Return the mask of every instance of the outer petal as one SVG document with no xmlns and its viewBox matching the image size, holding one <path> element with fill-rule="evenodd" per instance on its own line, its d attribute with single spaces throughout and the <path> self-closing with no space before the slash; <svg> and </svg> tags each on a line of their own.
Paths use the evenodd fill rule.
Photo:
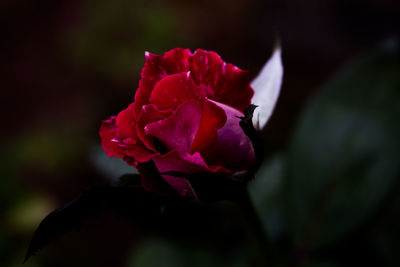
<svg viewBox="0 0 400 267">
<path fill-rule="evenodd" d="M 152 158 L 154 154 L 147 150 L 144 145 L 139 142 L 135 139 L 130 137 L 121 138 L 120 136 L 119 129 L 116 125 L 116 118 L 117 117 L 113 116 L 109 119 L 103 121 L 99 133 L 101 140 L 102 146 L 108 156 L 113 157 L 113 156 L 117 157 L 122 158 L 130 165 L 136 166 L 137 162 L 147 162 Z"/>
<path fill-rule="evenodd" d="M 190 59 L 190 70 L 194 80 L 197 84 L 201 85 L 207 97 L 218 102 L 224 103 L 237 109 L 243 111 L 248 106 L 253 95 L 253 91 L 250 85 L 250 76 L 248 72 L 242 70 L 231 64 L 224 62 L 216 52 L 197 49 Z"/>
<path fill-rule="evenodd" d="M 201 101 L 195 100 L 185 102 L 179 106 L 174 114 L 166 119 L 145 125 L 145 133 L 153 136 L 157 138 L 165 145 L 168 150 L 172 150 L 176 149 L 182 151 L 189 152 L 195 137 L 198 131 L 202 115 L 202 105 Z"/>
<path fill-rule="evenodd" d="M 162 67 L 163 56 L 150 53 L 146 51 L 145 56 L 145 63 L 141 73 L 141 78 L 139 82 L 139 87 L 136 91 L 134 105 L 135 113 L 138 114 L 141 112 L 141 106 L 148 104 L 149 99 L 152 91 L 156 83 L 166 76 L 168 75 Z"/>
<path fill-rule="evenodd" d="M 135 120 L 134 105 L 132 102 L 126 109 L 121 111 L 118 115 L 116 119 L 116 125 L 118 128 L 118 130 L 120 137 L 124 138 L 125 137 L 129 137 L 133 139 L 136 139 L 137 134 L 136 133 Z"/>
<path fill-rule="evenodd" d="M 200 153 L 191 154 L 180 151 L 175 150 L 165 155 L 158 155 L 153 158 L 153 160 L 157 168 L 160 173 L 174 171 L 186 173 L 188 174 L 193 173 L 209 172 L 209 171 L 226 173 L 226 171 L 224 168 L 220 167 L 213 168 L 213 170 L 210 169 L 204 161 Z M 193 196 L 194 192 L 190 184 L 186 179 L 182 178 L 178 178 L 173 176 L 167 175 L 162 175 L 163 179 L 182 196 Z"/>
<path fill-rule="evenodd" d="M 108 119 L 103 121 L 100 128 L 99 133 L 101 139 L 101 143 L 104 150 L 109 157 L 123 157 L 123 153 L 121 148 L 115 140 L 117 136 L 116 118 L 117 117 L 113 116 Z"/>
<path fill-rule="evenodd" d="M 150 160 L 151 160 L 154 155 L 154 154 L 147 149 L 144 145 L 140 143 L 141 144 L 126 145 L 122 144 L 120 145 L 124 147 L 124 155 L 125 155 L 124 159 L 128 164 L 136 166 L 137 162 L 142 163 L 146 162 Z M 132 163 L 132 157 L 134 161 Z M 125 158 L 128 157 L 128 159 Z"/>
<path fill-rule="evenodd" d="M 255 163 L 255 158 L 254 149 L 250 140 L 245 134 L 239 124 L 240 119 L 237 116 L 243 116 L 243 114 L 235 109 L 224 104 L 214 102 L 215 104 L 222 108 L 225 112 L 227 116 L 227 122 L 222 128 L 217 131 L 217 137 L 214 143 L 201 153 L 208 164 L 223 166 L 233 171 L 239 171 L 246 170 Z"/>
<path fill-rule="evenodd" d="M 189 61 L 192 56 L 192 54 L 189 49 L 179 48 L 175 48 L 163 54 L 162 68 L 167 72 L 165 73 L 171 74 L 190 71 Z"/>
</svg>

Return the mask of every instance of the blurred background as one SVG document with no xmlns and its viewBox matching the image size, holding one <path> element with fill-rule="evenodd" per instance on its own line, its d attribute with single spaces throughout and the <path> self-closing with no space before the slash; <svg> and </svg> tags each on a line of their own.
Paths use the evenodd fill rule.
<svg viewBox="0 0 400 267">
<path fill-rule="evenodd" d="M 285 72 L 282 92 L 275 111 L 264 133 L 267 158 L 255 181 L 249 185 L 250 193 L 264 225 L 283 259 L 280 265 L 311 266 L 352 266 L 356 265 L 399 266 L 398 251 L 400 238 L 400 175 L 399 166 L 400 64 L 397 38 L 400 27 L 400 5 L 396 1 L 384 0 L 315 1 L 309 0 L 275 1 L 243 0 L 230 1 L 94 0 L 2 0 L 0 4 L 0 69 L 2 102 L 0 203 L 0 266 L 20 266 L 34 230 L 49 212 L 72 199 L 91 186 L 107 184 L 123 174 L 136 171 L 117 159 L 108 159 L 101 149 L 98 131 L 101 120 L 116 114 L 132 102 L 144 61 L 144 50 L 160 54 L 175 47 L 201 48 L 218 52 L 224 60 L 251 72 L 254 78 L 270 55 L 277 36 L 281 39 Z M 86 222 L 80 231 L 74 231 L 53 242 L 27 262 L 25 266 L 162 266 L 203 266 L 245 266 L 249 264 L 245 220 L 224 205 L 218 208 L 216 228 L 223 227 L 224 233 L 216 236 L 222 245 L 234 236 L 234 245 L 224 252 L 194 240 L 181 242 L 157 235 L 145 236 L 129 222 L 107 212 Z"/>
</svg>

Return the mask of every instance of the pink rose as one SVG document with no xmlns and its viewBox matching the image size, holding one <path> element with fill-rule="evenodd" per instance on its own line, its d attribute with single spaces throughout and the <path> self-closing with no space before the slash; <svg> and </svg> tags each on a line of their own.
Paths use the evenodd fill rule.
<svg viewBox="0 0 400 267">
<path fill-rule="evenodd" d="M 159 173 L 180 172 L 189 174 L 202 172 L 225 175 L 229 177 L 235 173 L 247 170 L 256 162 L 253 145 L 240 126 L 239 122 L 245 108 L 250 104 L 254 92 L 250 85 L 249 73 L 223 61 L 217 53 L 198 49 L 192 54 L 189 49 L 175 48 L 161 56 L 146 52 L 145 57 L 146 61 L 141 73 L 141 77 L 134 101 L 117 115 L 103 121 L 100 130 L 102 145 L 107 155 L 123 158 L 128 164 L 138 167 L 147 162 L 153 161 Z M 181 196 L 193 196 L 194 192 L 190 184 L 186 179 L 163 174 L 161 177 Z M 141 171 L 144 187 L 150 191 L 157 191 L 147 174 Z"/>
</svg>

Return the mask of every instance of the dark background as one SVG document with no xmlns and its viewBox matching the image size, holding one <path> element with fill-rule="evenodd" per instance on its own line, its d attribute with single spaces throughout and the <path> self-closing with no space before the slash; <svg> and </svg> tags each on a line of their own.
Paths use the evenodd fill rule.
<svg viewBox="0 0 400 267">
<path fill-rule="evenodd" d="M 241 0 L 187 1 L 148 1 L 108 0 L 64 1 L 2 0 L 0 4 L 0 78 L 2 91 L 0 144 L 2 150 L 0 192 L 0 260 L 1 266 L 19 266 L 32 234 L 40 221 L 49 211 L 70 200 L 92 185 L 104 184 L 121 174 L 135 170 L 116 161 L 108 161 L 101 150 L 97 133 L 101 120 L 116 114 L 132 101 L 144 61 L 144 50 L 160 54 L 175 47 L 201 48 L 218 52 L 223 59 L 251 72 L 254 77 L 268 58 L 277 37 L 281 40 L 285 72 L 282 90 L 276 109 L 265 131 L 267 158 L 287 149 L 301 113 L 312 98 L 334 73 L 389 38 L 396 37 L 400 28 L 400 5 L 395 1 L 384 0 L 354 1 L 314 1 L 310 0 L 274 1 Z M 125 258 L 120 255 L 128 255 L 137 232 L 127 222 L 107 213 L 97 220 L 93 219 L 81 233 L 74 232 L 43 251 L 25 266 L 96 266 L 123 265 Z"/>
</svg>

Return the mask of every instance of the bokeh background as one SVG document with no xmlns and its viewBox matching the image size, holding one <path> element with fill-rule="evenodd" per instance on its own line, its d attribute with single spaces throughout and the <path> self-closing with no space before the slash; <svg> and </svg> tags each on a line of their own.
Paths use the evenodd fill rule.
<svg viewBox="0 0 400 267">
<path fill-rule="evenodd" d="M 314 1 L 310 0 L 272 1 L 244 0 L 227 1 L 97 0 L 2 0 L 0 4 L 0 75 L 2 94 L 0 206 L 0 266 L 20 266 L 34 230 L 50 211 L 69 201 L 91 186 L 108 184 L 122 174 L 135 171 L 116 159 L 107 159 L 99 145 L 98 130 L 101 120 L 116 114 L 132 101 L 144 61 L 144 50 L 160 54 L 175 47 L 201 48 L 218 52 L 223 59 L 251 72 L 254 77 L 268 58 L 277 37 L 281 40 L 285 72 L 282 92 L 275 111 L 264 133 L 267 156 L 265 163 L 249 190 L 264 225 L 282 256 L 281 266 L 352 266 L 356 265 L 399 266 L 398 251 L 400 239 L 399 157 L 400 73 L 398 37 L 400 26 L 400 6 L 396 1 L 384 0 Z M 235 247 L 222 253 L 219 249 L 194 241 L 177 242 L 164 237 L 144 235 L 129 222 L 110 212 L 89 219 L 80 231 L 74 231 L 53 242 L 24 266 L 140 266 L 205 266 L 247 266 L 245 218 L 237 219 L 237 214 L 224 206 L 220 211 L 219 222 L 227 232 L 217 238 L 235 237 Z"/>
</svg>

